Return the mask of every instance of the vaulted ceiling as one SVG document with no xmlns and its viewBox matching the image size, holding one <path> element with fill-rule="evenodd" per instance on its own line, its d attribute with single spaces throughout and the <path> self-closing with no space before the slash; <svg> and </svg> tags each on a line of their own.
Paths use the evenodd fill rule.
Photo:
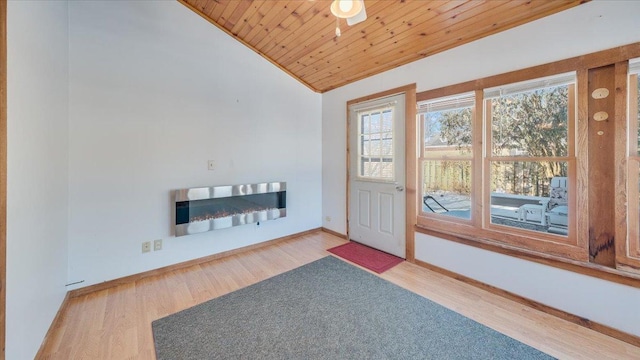
<svg viewBox="0 0 640 360">
<path fill-rule="evenodd" d="M 585 0 L 413 0 L 364 0 L 368 20 L 348 27 L 344 19 L 340 19 L 341 37 L 335 36 L 336 19 L 329 10 L 331 1 L 327 0 L 178 0 L 183 4 L 261 55 L 316 92 L 324 92 L 496 33 L 579 5 Z"/>
</svg>

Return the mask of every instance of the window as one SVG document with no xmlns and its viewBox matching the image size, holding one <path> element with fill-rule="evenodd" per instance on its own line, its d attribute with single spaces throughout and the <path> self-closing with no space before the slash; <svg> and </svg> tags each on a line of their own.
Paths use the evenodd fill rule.
<svg viewBox="0 0 640 360">
<path fill-rule="evenodd" d="M 457 96 L 437 99 L 424 102 L 419 104 L 418 115 L 422 131 L 422 143 L 420 161 L 422 192 L 422 213 L 428 216 L 435 214 L 463 219 L 471 219 L 472 185 L 472 172 L 473 150 L 472 146 L 475 100 L 474 93 Z"/>
<path fill-rule="evenodd" d="M 485 90 L 486 127 L 487 139 L 485 165 L 490 203 L 488 208 L 490 223 L 519 229 L 563 236 L 568 235 L 570 208 L 569 201 L 572 179 L 570 175 L 574 162 L 572 130 L 573 126 L 575 74 L 568 74 Z"/>
<path fill-rule="evenodd" d="M 417 118 L 408 135 L 415 138 L 418 149 L 408 147 L 418 158 L 407 172 L 414 181 L 408 211 L 418 210 L 414 228 L 417 232 L 509 255 L 522 256 L 566 268 L 567 263 L 578 272 L 592 273 L 595 265 L 603 268 L 595 272 L 606 279 L 626 278 L 630 274 L 640 274 L 640 49 L 636 43 L 599 52 L 416 93 Z"/>
<path fill-rule="evenodd" d="M 584 258 L 584 250 L 577 240 L 573 189 L 576 181 L 575 134 L 575 95 L 576 73 L 569 73 L 450 96 L 424 100 L 418 103 L 418 119 L 420 126 L 420 155 L 418 171 L 421 190 L 418 225 L 434 230 L 503 242 L 525 248 L 577 259 Z"/>
<path fill-rule="evenodd" d="M 385 181 L 394 181 L 393 126 L 393 108 L 389 106 L 368 110 L 358 111 L 357 115 L 358 121 L 358 135 L 359 139 L 358 154 L 358 177 L 362 179 L 369 179 Z"/>
</svg>

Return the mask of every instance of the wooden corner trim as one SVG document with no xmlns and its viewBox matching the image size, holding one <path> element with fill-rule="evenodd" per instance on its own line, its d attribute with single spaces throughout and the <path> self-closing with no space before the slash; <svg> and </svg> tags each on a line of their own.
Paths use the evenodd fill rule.
<svg viewBox="0 0 640 360">
<path fill-rule="evenodd" d="M 564 311 L 552 307 L 499 288 L 493 286 L 454 272 L 439 267 L 419 260 L 414 260 L 417 265 L 470 285 L 502 297 L 516 302 L 559 318 L 598 332 L 625 342 L 635 346 L 640 346 L 640 337 L 616 329 Z"/>
</svg>

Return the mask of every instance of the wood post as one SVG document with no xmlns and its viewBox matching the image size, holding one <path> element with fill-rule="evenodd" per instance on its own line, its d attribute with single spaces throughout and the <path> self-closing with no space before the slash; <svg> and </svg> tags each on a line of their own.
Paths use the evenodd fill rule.
<svg viewBox="0 0 640 360">
<path fill-rule="evenodd" d="M 588 74 L 588 160 L 589 198 L 588 202 L 589 220 L 589 256 L 590 262 L 615 268 L 615 165 L 614 161 L 615 145 L 615 65 L 607 66 L 589 69 Z"/>
</svg>

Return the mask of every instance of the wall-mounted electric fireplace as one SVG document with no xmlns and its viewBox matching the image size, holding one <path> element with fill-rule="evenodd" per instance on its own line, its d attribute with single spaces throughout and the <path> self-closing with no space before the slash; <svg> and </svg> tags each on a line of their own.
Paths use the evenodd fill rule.
<svg viewBox="0 0 640 360">
<path fill-rule="evenodd" d="M 204 187 L 175 190 L 175 235 L 180 236 L 205 232 L 219 229 L 275 219 L 286 216 L 286 182 L 273 182 L 266 183 L 239 185 Z"/>
</svg>

